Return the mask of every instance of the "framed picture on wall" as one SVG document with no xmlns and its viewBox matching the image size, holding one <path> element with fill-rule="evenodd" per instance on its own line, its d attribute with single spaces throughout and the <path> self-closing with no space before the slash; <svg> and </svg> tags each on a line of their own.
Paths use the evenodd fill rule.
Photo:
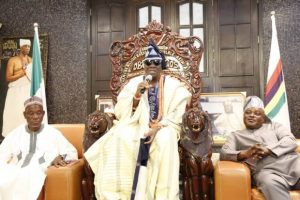
<svg viewBox="0 0 300 200">
<path fill-rule="evenodd" d="M 214 141 L 214 144 L 221 145 L 225 142 L 227 135 L 234 131 L 239 130 L 244 128 L 243 117 L 243 108 L 246 96 L 246 92 L 240 92 L 236 93 L 202 93 L 201 95 L 200 102 L 203 110 L 208 112 L 211 120 L 213 137 Z"/>
<path fill-rule="evenodd" d="M 29 39 L 31 42 L 31 46 L 29 54 L 30 57 L 32 57 L 33 42 L 34 36 L 32 35 L 33 36 L 29 36 L 7 37 L 3 37 L 1 41 L 0 67 L 0 121 L 0 133 L 2 133 L 3 121 L 3 114 L 5 106 L 6 99 L 8 88 L 8 83 L 6 80 L 6 70 L 8 61 L 11 57 L 18 56 L 20 51 L 20 39 Z M 40 34 L 39 37 L 40 42 L 41 58 L 42 62 L 43 74 L 45 82 L 46 82 L 48 51 L 48 35 L 46 34 Z"/>
<path fill-rule="evenodd" d="M 11 57 L 19 55 L 20 48 L 20 44 L 19 43 L 20 39 L 29 39 L 31 42 L 31 47 L 30 51 L 29 56 L 32 57 L 33 41 L 34 37 L 32 36 L 19 36 L 17 37 L 6 37 L 2 38 L 2 45 L 1 64 L 1 68 L 6 66 L 8 59 Z M 46 81 L 47 62 L 48 56 L 48 49 L 49 45 L 48 38 L 48 34 L 40 34 L 39 37 L 41 54 L 43 73 L 44 80 Z"/>
<path fill-rule="evenodd" d="M 100 112 L 110 113 L 114 113 L 114 106 L 113 101 L 111 97 L 103 97 L 99 96 L 96 98 L 97 104 L 97 110 L 102 111 Z"/>
</svg>

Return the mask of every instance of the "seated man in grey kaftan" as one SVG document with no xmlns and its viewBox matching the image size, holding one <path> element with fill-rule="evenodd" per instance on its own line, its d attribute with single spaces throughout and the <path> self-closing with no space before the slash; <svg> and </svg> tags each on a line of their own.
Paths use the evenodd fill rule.
<svg viewBox="0 0 300 200">
<path fill-rule="evenodd" d="M 44 113 L 42 101 L 39 97 L 32 97 L 25 101 L 25 107 L 24 116 L 27 122 L 28 123 L 19 126 L 7 135 L 0 146 L 0 200 L 37 200 L 43 186 L 46 175 L 45 172 L 48 166 L 53 165 L 57 167 L 66 165 L 68 161 L 75 160 L 77 159 L 77 151 L 58 130 L 48 125 L 42 123 Z"/>
<path fill-rule="evenodd" d="M 259 190 L 261 190 L 267 200 L 286 200 L 291 199 L 289 192 L 290 189 L 300 189 L 299 185 L 300 171 L 300 159 L 299 154 L 294 150 L 298 147 L 295 138 L 291 132 L 282 125 L 278 123 L 270 121 L 265 115 L 263 102 L 257 97 L 251 96 L 246 99 L 246 103 L 244 109 L 244 122 L 247 129 L 236 131 L 229 135 L 221 151 L 221 160 L 227 160 L 244 162 L 250 167 L 253 179 L 255 182 Z"/>
</svg>

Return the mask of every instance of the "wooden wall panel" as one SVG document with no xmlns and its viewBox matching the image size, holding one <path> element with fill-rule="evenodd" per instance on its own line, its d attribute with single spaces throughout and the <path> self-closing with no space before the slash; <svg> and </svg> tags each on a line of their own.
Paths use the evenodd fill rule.
<svg viewBox="0 0 300 200">
<path fill-rule="evenodd" d="M 124 12 L 125 12 L 123 7 L 116 7 L 116 6 L 111 8 L 111 31 L 124 31 L 124 27 L 125 25 L 123 20 L 122 20 L 124 17 Z"/>
<path fill-rule="evenodd" d="M 97 15 L 93 17 L 97 18 L 97 30 L 101 32 L 105 32 L 110 31 L 110 11 L 107 7 L 103 7 L 99 6 L 98 10 L 94 11 L 98 14 Z"/>
<path fill-rule="evenodd" d="M 240 25 L 236 25 L 236 47 L 239 48 L 251 48 L 251 24 L 238 24 Z"/>
<path fill-rule="evenodd" d="M 236 3 L 236 15 L 235 19 L 236 23 L 249 23 L 251 20 L 251 1 L 247 0 L 237 0 Z"/>
<path fill-rule="evenodd" d="M 236 75 L 245 75 L 249 76 L 249 75 L 253 76 L 254 74 L 254 73 L 253 55 L 250 48 L 246 48 L 248 49 L 237 49 L 236 53 L 237 55 L 236 62 L 237 62 L 236 66 L 237 66 L 236 70 Z"/>
<path fill-rule="evenodd" d="M 97 60 L 96 75 L 96 79 L 94 80 L 99 81 L 105 80 L 109 81 L 111 77 L 112 72 L 111 67 L 105 67 L 107 66 L 111 66 L 111 62 L 108 56 L 106 55 L 102 55 L 104 56 L 97 56 Z"/>
<path fill-rule="evenodd" d="M 124 32 L 112 32 L 111 39 L 111 44 L 113 41 L 122 40 L 124 39 Z"/>
<path fill-rule="evenodd" d="M 235 48 L 235 29 L 234 25 L 222 25 L 224 26 L 220 26 L 220 47 L 221 49 L 228 48 Z"/>
<path fill-rule="evenodd" d="M 97 55 L 104 55 L 104 54 L 108 55 L 109 51 L 109 49 L 111 41 L 110 36 L 110 32 L 107 32 L 105 33 L 102 32 L 97 34 Z"/>
<path fill-rule="evenodd" d="M 218 14 L 220 21 L 220 25 L 227 24 L 233 24 L 235 21 L 235 0 L 220 0 L 219 3 L 219 7 L 223 9 L 219 9 Z"/>
<path fill-rule="evenodd" d="M 227 49 L 223 50 L 220 50 L 220 61 L 219 76 L 230 75 L 234 75 L 236 70 L 235 54 L 235 50 L 233 49 Z M 230 58 L 232 59 L 229 59 Z"/>
</svg>

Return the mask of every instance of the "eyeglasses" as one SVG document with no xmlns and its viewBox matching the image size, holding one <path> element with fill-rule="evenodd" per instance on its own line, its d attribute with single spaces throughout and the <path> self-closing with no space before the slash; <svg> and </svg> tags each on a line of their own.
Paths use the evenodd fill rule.
<svg viewBox="0 0 300 200">
<path fill-rule="evenodd" d="M 150 66 L 152 64 L 156 66 L 160 65 L 161 63 L 161 61 L 159 60 L 145 60 L 144 63 L 145 65 Z"/>
</svg>

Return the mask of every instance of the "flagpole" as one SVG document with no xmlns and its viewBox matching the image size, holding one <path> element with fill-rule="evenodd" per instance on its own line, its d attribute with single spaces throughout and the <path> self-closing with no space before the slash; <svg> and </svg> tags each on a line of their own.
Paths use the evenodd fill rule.
<svg viewBox="0 0 300 200">
<path fill-rule="evenodd" d="M 33 51 L 33 55 L 32 59 L 33 63 L 32 72 L 31 93 L 30 96 L 37 96 L 41 98 L 43 102 L 43 108 L 45 112 L 44 118 L 43 121 L 44 124 L 48 124 L 47 105 L 46 101 L 45 86 L 43 75 L 43 70 L 41 57 L 40 44 L 39 40 L 38 27 L 39 27 L 38 23 L 33 23 L 34 29 L 34 34 Z"/>
<path fill-rule="evenodd" d="M 33 24 L 34 28 L 34 32 L 38 35 L 36 36 L 40 35 L 38 33 L 38 27 L 39 27 L 38 23 L 35 23 Z M 40 47 L 38 42 L 38 44 L 39 49 Z"/>
<path fill-rule="evenodd" d="M 279 45 L 276 26 L 275 17 L 275 11 L 270 11 L 271 17 L 272 31 L 271 44 L 269 61 L 267 79 L 265 93 L 265 112 L 268 117 L 274 122 L 278 122 L 284 125 L 290 130 L 290 122 L 287 97 L 283 69 L 283 65 L 280 54 Z"/>
<path fill-rule="evenodd" d="M 38 28 L 38 23 L 34 23 L 33 26 L 34 24 L 34 29 L 37 28 Z"/>
</svg>

